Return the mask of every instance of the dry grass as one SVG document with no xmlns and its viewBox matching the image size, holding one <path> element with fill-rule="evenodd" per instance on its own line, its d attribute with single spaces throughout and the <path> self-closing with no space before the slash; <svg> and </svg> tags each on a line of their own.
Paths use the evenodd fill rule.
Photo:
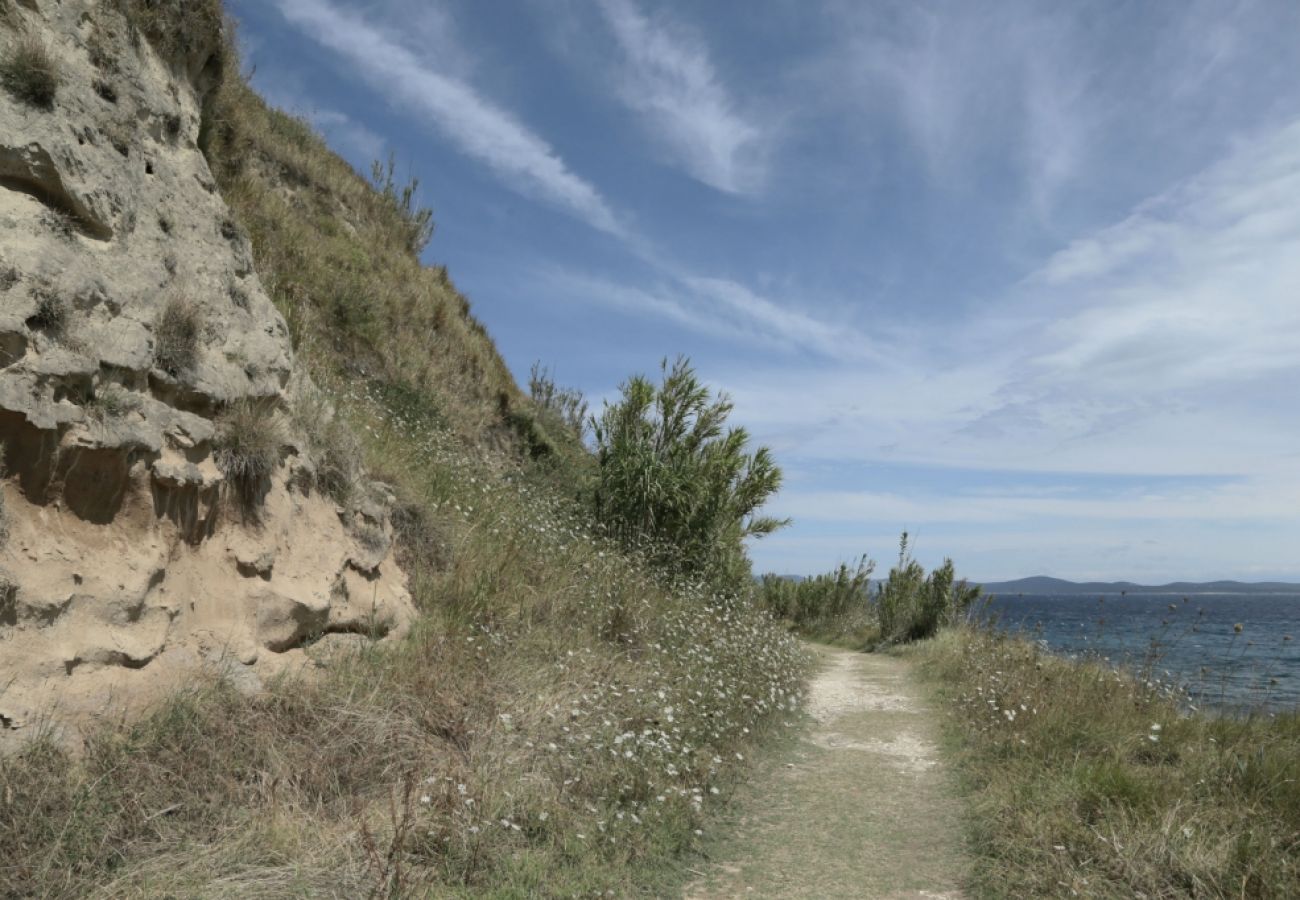
<svg viewBox="0 0 1300 900">
<path fill-rule="evenodd" d="M 1073 663 L 1050 655 L 1026 640 L 970 629 L 948 631 L 919 651 L 925 667 L 951 705 L 952 732 L 969 790 L 972 847 L 977 857 L 976 885 L 981 896 L 1198 897 L 1300 897 L 1300 714 L 1224 716 L 1186 712 L 1171 694 L 1093 663 Z"/>
<path fill-rule="evenodd" d="M 217 421 L 217 433 L 214 449 L 214 458 L 233 497 L 238 500 L 246 512 L 257 510 L 269 485 L 269 478 L 279 465 L 285 441 L 284 429 L 277 410 L 265 403 L 245 400 L 233 404 L 222 412 Z"/>
<path fill-rule="evenodd" d="M 5 51 L 5 56 L 0 62 L 0 82 L 17 100 L 44 109 L 52 109 L 60 81 L 60 72 L 57 62 L 45 44 L 39 37 L 29 34 L 18 38 L 17 43 Z"/>
<path fill-rule="evenodd" d="M 65 337 L 69 329 L 72 310 L 71 305 L 66 298 L 45 288 L 39 288 L 35 295 L 35 307 L 27 322 L 30 327 L 43 331 L 57 339 Z"/>
<path fill-rule="evenodd" d="M 167 301 L 158 315 L 153 328 L 153 354 L 155 367 L 174 377 L 190 372 L 197 362 L 205 319 L 201 307 L 193 300 L 183 297 L 172 297 Z"/>
</svg>

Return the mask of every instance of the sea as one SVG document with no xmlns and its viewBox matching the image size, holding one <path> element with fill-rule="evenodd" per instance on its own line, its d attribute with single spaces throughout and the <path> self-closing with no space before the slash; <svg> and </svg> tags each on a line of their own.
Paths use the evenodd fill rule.
<svg viewBox="0 0 1300 900">
<path fill-rule="evenodd" d="M 994 595 L 978 615 L 990 617 L 1000 628 L 1017 632 L 1064 656 L 1099 659 L 1186 691 L 1188 702 L 1203 708 L 1215 707 L 1228 711 L 1300 711 L 1300 594 L 1177 594 L 1131 592 L 1087 595 Z"/>
</svg>

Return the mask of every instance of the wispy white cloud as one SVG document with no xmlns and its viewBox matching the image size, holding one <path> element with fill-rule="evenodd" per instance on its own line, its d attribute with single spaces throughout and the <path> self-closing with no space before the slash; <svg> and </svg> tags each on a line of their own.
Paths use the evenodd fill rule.
<svg viewBox="0 0 1300 900">
<path fill-rule="evenodd" d="M 1060 10 L 1050 17 L 1023 4 L 1007 4 L 992 8 L 914 4 L 849 5 L 836 16 L 842 32 L 840 54 L 821 72 L 833 102 L 857 107 L 871 130 L 881 130 L 881 113 L 892 108 L 934 179 L 946 185 L 964 187 L 986 178 L 991 167 L 1013 165 L 1019 169 L 1028 199 L 1042 214 L 1048 211 L 1058 190 L 1076 176 L 1087 156 L 1085 137 L 1097 114 L 1087 103 L 1088 68 L 1075 54 Z"/>
<path fill-rule="evenodd" d="M 762 187 L 764 142 L 762 129 L 742 114 L 719 77 L 703 39 L 680 23 L 661 17 L 652 20 L 630 0 L 599 0 L 599 7 L 621 50 L 622 60 L 617 86 L 619 96 L 627 105 L 645 117 L 647 130 L 665 145 L 695 179 L 728 193 L 750 193 Z"/>
<path fill-rule="evenodd" d="M 464 81 L 438 70 L 430 60 L 417 56 L 403 44 L 360 17 L 325 0 L 276 0 L 279 9 L 290 23 L 349 61 L 371 88 L 408 114 L 417 112 L 464 153 L 486 165 L 516 189 L 541 198 L 577 216 L 602 231 L 621 235 L 624 229 L 598 189 L 571 171 L 552 147 L 509 112 L 489 100 Z"/>
<path fill-rule="evenodd" d="M 1066 295 L 1079 311 L 1067 311 L 1048 329 L 1046 346 L 1053 348 L 1034 361 L 1046 372 L 1084 380 L 1095 390 L 1102 381 L 1122 390 L 1154 391 L 1247 381 L 1268 373 L 1300 369 L 1300 306 L 1295 289 L 1300 282 L 1300 173 L 1300 121 L 1242 145 L 1236 153 L 1164 195 L 1147 202 L 1123 222 L 1076 241 L 1052 257 L 1029 285 Z"/>
<path fill-rule="evenodd" d="M 1242 142 L 1234 153 L 1170 191 L 1139 204 L 1123 221 L 1080 238 L 1045 261 L 1040 270 L 968 318 L 956 319 L 891 350 L 896 365 L 888 367 L 829 365 L 757 373 L 743 367 L 724 379 L 746 422 L 784 442 L 788 453 L 814 459 L 901 461 L 968 468 L 1069 472 L 1254 475 L 1300 461 L 1300 417 L 1278 414 L 1278 404 L 1294 403 L 1294 384 L 1300 381 L 1300 208 L 1300 121 Z"/>
<path fill-rule="evenodd" d="M 861 362 L 880 355 L 873 341 L 849 325 L 834 325 L 798 309 L 790 300 L 777 301 L 761 295 L 734 280 L 697 275 L 667 263 L 654 263 L 662 274 L 660 283 L 647 288 L 579 272 L 549 269 L 543 275 L 558 292 L 634 315 L 665 320 L 694 332 L 768 350 L 801 350 L 823 359 Z"/>
</svg>

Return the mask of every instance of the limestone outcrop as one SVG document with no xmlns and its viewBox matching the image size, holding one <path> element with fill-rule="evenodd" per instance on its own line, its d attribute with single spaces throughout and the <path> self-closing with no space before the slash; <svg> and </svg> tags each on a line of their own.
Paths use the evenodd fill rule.
<svg viewBox="0 0 1300 900">
<path fill-rule="evenodd" d="M 321 492 L 305 438 L 291 432 L 289 409 L 306 380 L 295 374 L 288 329 L 258 281 L 249 241 L 230 216 L 200 149 L 205 97 L 216 85 L 220 36 L 188 42 L 168 59 L 111 2 L 30 0 L 0 5 L 0 52 L 11 58 L 21 42 L 41 44 L 58 76 L 53 103 L 36 105 L 17 91 L 0 89 L 0 445 L 4 453 L 0 514 L 0 747 L 45 717 L 64 723 L 146 702 L 198 667 L 217 666 L 248 687 L 290 664 L 309 661 L 313 643 L 340 633 L 380 637 L 402 631 L 414 615 L 402 574 L 393 559 L 384 488 L 361 481 L 344 495 Z M 232 409 L 255 424 L 256 452 L 242 447 L 226 433 Z M 260 452 L 257 466 L 239 455 Z"/>
</svg>

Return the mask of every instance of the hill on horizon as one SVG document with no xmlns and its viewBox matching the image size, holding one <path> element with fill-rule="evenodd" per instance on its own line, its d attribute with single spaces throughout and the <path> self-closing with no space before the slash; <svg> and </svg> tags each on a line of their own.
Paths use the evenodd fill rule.
<svg viewBox="0 0 1300 900">
<path fill-rule="evenodd" d="M 1172 582 L 1160 585 L 1144 585 L 1128 581 L 1102 582 L 1077 582 L 1046 576 L 1033 576 L 1004 582 L 990 582 L 982 585 L 986 594 L 1072 594 L 1158 593 L 1181 594 L 1207 593 L 1245 594 L 1300 593 L 1300 584 L 1273 581 L 1265 582 L 1244 582 L 1232 580 L 1218 580 L 1206 582 Z"/>
</svg>

